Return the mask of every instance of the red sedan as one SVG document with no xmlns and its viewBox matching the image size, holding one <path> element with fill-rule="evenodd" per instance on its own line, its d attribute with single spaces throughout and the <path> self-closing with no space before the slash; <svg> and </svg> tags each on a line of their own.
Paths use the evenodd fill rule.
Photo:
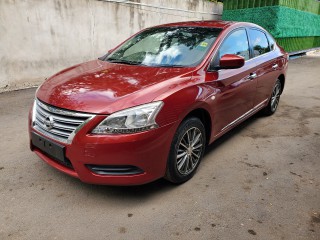
<svg viewBox="0 0 320 240">
<path fill-rule="evenodd" d="M 279 46 L 268 32 L 255 24 L 217 21 L 198 21 L 167 24 L 146 29 L 136 34 L 101 58 L 74 66 L 64 70 L 49 78 L 38 88 L 29 119 L 30 147 L 38 156 L 53 167 L 86 183 L 116 185 L 134 185 L 147 183 L 163 177 L 174 183 L 181 183 L 190 179 L 195 173 L 204 154 L 205 147 L 249 117 L 261 110 L 269 116 L 276 111 L 284 86 L 288 60 L 288 54 Z"/>
</svg>

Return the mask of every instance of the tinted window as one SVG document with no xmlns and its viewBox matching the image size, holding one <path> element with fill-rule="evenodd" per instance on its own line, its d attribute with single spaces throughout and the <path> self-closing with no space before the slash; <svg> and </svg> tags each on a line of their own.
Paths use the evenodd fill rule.
<svg viewBox="0 0 320 240">
<path fill-rule="evenodd" d="M 269 34 L 267 34 L 268 39 L 269 43 L 270 49 L 273 50 L 275 46 L 275 41 L 273 37 Z"/>
<path fill-rule="evenodd" d="M 233 54 L 238 55 L 244 57 L 247 61 L 249 58 L 249 47 L 247 35 L 245 30 L 243 29 L 232 32 L 222 44 L 219 51 L 219 60 L 223 55 L 228 54 Z"/>
<path fill-rule="evenodd" d="M 192 66 L 197 64 L 201 61 L 211 48 L 214 42 L 221 31 L 220 29 L 195 27 L 162 27 L 160 28 L 152 28 L 144 31 L 126 42 L 111 54 L 110 54 L 106 60 L 112 62 L 118 62 L 130 64 L 141 64 L 149 66 L 162 66 L 166 67 L 175 66 Z"/>
<path fill-rule="evenodd" d="M 269 44 L 266 36 L 265 33 L 262 32 L 258 30 L 250 29 L 249 32 L 250 41 L 253 49 L 253 57 L 257 57 L 257 56 L 261 55 L 270 51 Z"/>
</svg>

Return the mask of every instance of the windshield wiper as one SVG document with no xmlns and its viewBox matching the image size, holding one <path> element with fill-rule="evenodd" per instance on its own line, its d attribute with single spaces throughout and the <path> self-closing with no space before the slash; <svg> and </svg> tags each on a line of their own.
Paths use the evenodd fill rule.
<svg viewBox="0 0 320 240">
<path fill-rule="evenodd" d="M 108 61 L 112 63 L 118 63 L 132 65 L 143 65 L 142 63 L 133 61 L 126 60 L 120 59 L 114 59 L 110 58 L 112 59 L 105 59 Z"/>
<path fill-rule="evenodd" d="M 159 67 L 176 68 L 182 68 L 187 66 L 181 65 L 177 65 L 165 64 L 153 65 L 149 65 L 138 62 L 128 60 L 120 59 L 108 58 L 110 59 L 106 59 L 106 61 L 113 63 L 118 63 L 132 65 L 138 65 L 152 67 Z"/>
<path fill-rule="evenodd" d="M 160 64 L 158 65 L 154 65 L 154 67 L 160 67 L 175 68 L 183 68 L 188 66 L 180 65 L 176 65 L 172 64 L 174 65 L 166 64 Z"/>
</svg>

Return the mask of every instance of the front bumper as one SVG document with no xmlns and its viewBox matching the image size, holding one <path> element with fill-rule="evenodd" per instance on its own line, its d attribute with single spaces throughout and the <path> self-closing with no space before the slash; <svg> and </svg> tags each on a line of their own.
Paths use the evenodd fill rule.
<svg viewBox="0 0 320 240">
<path fill-rule="evenodd" d="M 96 135 L 90 134 L 93 128 L 105 118 L 105 116 L 96 116 L 81 129 L 75 136 L 71 144 L 62 143 L 47 137 L 32 127 L 31 122 L 31 115 L 29 115 L 30 148 L 43 160 L 53 167 L 71 176 L 78 178 L 85 183 L 113 185 L 138 185 L 147 183 L 163 177 L 165 173 L 167 160 L 172 139 L 176 129 L 176 124 L 174 123 L 148 131 L 134 134 L 120 135 Z M 41 150 L 32 144 L 31 137 L 32 131 L 44 137 L 65 147 L 65 157 L 72 163 L 72 168 L 67 167 L 50 157 Z M 99 174 L 92 169 L 92 166 L 114 166 L 121 167 L 132 166 L 143 171 L 129 174 Z"/>
</svg>

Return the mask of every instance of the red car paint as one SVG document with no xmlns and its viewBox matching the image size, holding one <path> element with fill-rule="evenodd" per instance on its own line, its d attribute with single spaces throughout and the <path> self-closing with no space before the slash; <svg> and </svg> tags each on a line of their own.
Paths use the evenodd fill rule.
<svg viewBox="0 0 320 240">
<path fill-rule="evenodd" d="M 72 163 L 73 169 L 67 168 L 46 155 L 32 144 L 30 139 L 31 149 L 46 162 L 57 169 L 81 180 L 86 183 L 116 185 L 134 185 L 147 183 L 163 177 L 165 173 L 168 154 L 173 137 L 181 121 L 192 112 L 200 109 L 208 116 L 206 124 L 210 132 L 209 144 L 228 131 L 267 105 L 276 79 L 280 77 L 284 82 L 287 66 L 287 53 L 276 44 L 274 50 L 268 53 L 246 61 L 243 67 L 236 69 L 227 69 L 207 72 L 211 61 L 225 37 L 234 29 L 252 27 L 262 29 L 255 24 L 217 21 L 201 21 L 199 22 L 187 22 L 162 25 L 175 27 L 184 26 L 210 27 L 223 29 L 209 52 L 200 64 L 194 67 L 180 68 L 173 68 L 123 65 L 96 60 L 74 66 L 58 73 L 50 78 L 41 85 L 37 91 L 36 96 L 41 102 L 60 108 L 75 111 L 95 114 L 96 116 L 83 127 L 75 136 L 71 144 L 66 144 L 52 139 L 50 140 L 65 146 L 65 155 Z M 106 135 L 95 135 L 90 132 L 108 115 L 121 110 L 159 100 L 165 102 L 156 119 L 159 127 L 148 131 L 130 134 Z M 102 165 L 132 165 L 141 168 L 144 173 L 129 175 L 100 175 L 91 171 L 85 164 Z M 40 135 L 44 135 L 32 127 L 31 118 L 32 112 L 31 108 L 29 119 L 29 132 L 35 132 Z M 258 76 L 253 79 L 249 76 L 253 73 Z"/>
</svg>

